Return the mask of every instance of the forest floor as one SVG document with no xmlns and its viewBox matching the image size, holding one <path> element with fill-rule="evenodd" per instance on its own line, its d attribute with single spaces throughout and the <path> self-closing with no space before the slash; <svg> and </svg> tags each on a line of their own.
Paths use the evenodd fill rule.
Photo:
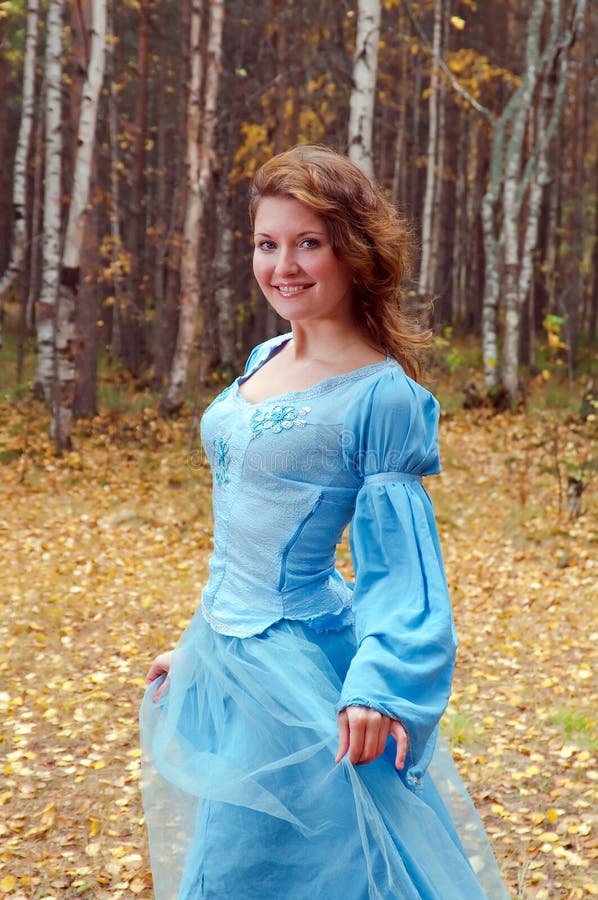
<svg viewBox="0 0 598 900">
<path fill-rule="evenodd" d="M 138 708 L 150 659 L 174 642 L 197 606 L 210 549 L 209 472 L 200 451 L 189 448 L 190 418 L 160 421 L 150 407 L 122 413 L 106 411 L 92 421 L 76 423 L 75 450 L 56 459 L 46 432 L 45 412 L 31 400 L 0 406 L 0 894 L 12 898 L 152 898 L 139 789 Z M 597 422 L 555 412 L 501 413 L 454 410 L 441 419 L 444 473 L 428 483 L 437 511 L 460 642 L 454 693 L 443 725 L 460 771 L 476 802 L 513 898 L 580 898 L 598 895 L 596 676 L 598 672 L 598 485 L 594 479 L 584 494 L 581 516 L 569 519 L 565 504 L 566 472 L 587 470 Z M 340 547 L 341 568 L 349 575 L 349 551 Z"/>
</svg>

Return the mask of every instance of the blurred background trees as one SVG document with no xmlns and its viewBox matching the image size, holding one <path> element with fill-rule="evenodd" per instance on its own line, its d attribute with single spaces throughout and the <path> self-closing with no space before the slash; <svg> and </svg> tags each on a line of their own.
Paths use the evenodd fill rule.
<svg viewBox="0 0 598 900">
<path fill-rule="evenodd" d="M 352 154 L 373 172 L 412 223 L 417 251 L 410 294 L 414 309 L 424 313 L 439 334 L 448 328 L 477 342 L 485 386 L 516 402 L 522 374 L 539 368 L 538 344 L 554 331 L 571 377 L 583 348 L 596 342 L 598 299 L 598 27 L 598 6 L 581 0 L 499 0 L 491 4 L 465 0 L 339 0 L 333 4 L 271 0 L 249 5 L 238 0 L 49 0 L 4 0 L 0 5 L 0 285 L 5 351 L 14 353 L 16 381 L 29 377 L 32 357 L 36 390 L 53 405 L 55 434 L 68 445 L 71 415 L 92 416 L 96 405 L 98 359 L 160 395 L 163 412 L 177 411 L 191 392 L 190 373 L 234 375 L 251 345 L 286 327 L 266 307 L 250 277 L 251 253 L 246 197 L 249 176 L 270 155 L 301 141 L 321 142 Z"/>
</svg>

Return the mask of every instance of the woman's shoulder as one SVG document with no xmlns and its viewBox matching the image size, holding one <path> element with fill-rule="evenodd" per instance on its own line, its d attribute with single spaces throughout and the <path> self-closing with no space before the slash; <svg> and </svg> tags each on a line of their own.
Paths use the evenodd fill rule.
<svg viewBox="0 0 598 900">
<path fill-rule="evenodd" d="M 438 433 L 439 405 L 432 393 L 407 375 L 399 363 L 392 363 L 367 381 L 353 397 L 346 410 L 343 428 L 344 444 L 353 464 L 362 475 L 375 471 L 396 470 L 424 475 L 439 472 L 438 449 Z"/>
<path fill-rule="evenodd" d="M 397 411 L 414 410 L 419 408 L 438 409 L 438 402 L 430 390 L 409 376 L 400 364 L 393 359 L 389 358 L 388 365 L 382 366 L 360 385 L 353 402 L 353 406 L 361 409 L 362 413 L 368 411 L 377 415 L 387 409 Z"/>
<path fill-rule="evenodd" d="M 253 348 L 248 357 L 245 365 L 244 374 L 248 374 L 252 370 L 266 360 L 272 353 L 276 349 L 284 343 L 288 342 L 293 337 L 291 332 L 280 335 L 277 335 L 260 343 Z"/>
</svg>

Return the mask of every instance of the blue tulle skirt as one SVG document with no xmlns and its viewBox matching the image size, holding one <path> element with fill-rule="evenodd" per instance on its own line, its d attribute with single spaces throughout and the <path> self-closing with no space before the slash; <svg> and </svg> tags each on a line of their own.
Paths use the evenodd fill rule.
<svg viewBox="0 0 598 900">
<path fill-rule="evenodd" d="M 281 621 L 258 636 L 240 639 L 215 633 L 198 611 L 174 652 L 168 693 L 155 704 L 152 700 L 158 682 L 148 687 L 141 710 L 143 796 L 156 900 L 197 900 L 203 898 L 250 900 L 356 900 L 402 898 L 406 900 L 501 900 L 508 897 L 478 817 L 456 771 L 447 747 L 441 742 L 419 793 L 410 790 L 393 767 L 394 746 L 389 738 L 388 754 L 367 765 L 336 764 L 337 734 L 335 707 L 355 643 L 353 628 L 320 633 L 300 622 Z"/>
</svg>

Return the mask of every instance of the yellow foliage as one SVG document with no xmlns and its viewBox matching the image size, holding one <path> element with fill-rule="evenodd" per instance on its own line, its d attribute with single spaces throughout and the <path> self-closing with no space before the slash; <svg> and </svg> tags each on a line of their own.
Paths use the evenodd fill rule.
<svg viewBox="0 0 598 900">
<path fill-rule="evenodd" d="M 462 48 L 452 53 L 448 54 L 447 61 L 448 66 L 459 82 L 474 98 L 479 100 L 483 86 L 491 83 L 496 79 L 502 79 L 505 83 L 515 86 L 519 84 L 520 77 L 505 68 L 493 65 L 486 55 L 478 53 L 474 48 Z"/>
<path fill-rule="evenodd" d="M 321 139 L 325 133 L 324 118 L 327 108 L 323 105 L 320 111 L 321 115 L 316 114 L 312 108 L 305 108 L 300 111 L 299 118 L 299 137 L 300 141 L 311 142 L 316 142 Z"/>
<path fill-rule="evenodd" d="M 272 145 L 268 138 L 268 133 L 264 123 L 257 123 L 243 122 L 240 127 L 241 135 L 243 139 L 235 154 L 230 176 L 231 182 L 252 177 L 257 167 L 271 155 L 273 151 Z"/>
</svg>

